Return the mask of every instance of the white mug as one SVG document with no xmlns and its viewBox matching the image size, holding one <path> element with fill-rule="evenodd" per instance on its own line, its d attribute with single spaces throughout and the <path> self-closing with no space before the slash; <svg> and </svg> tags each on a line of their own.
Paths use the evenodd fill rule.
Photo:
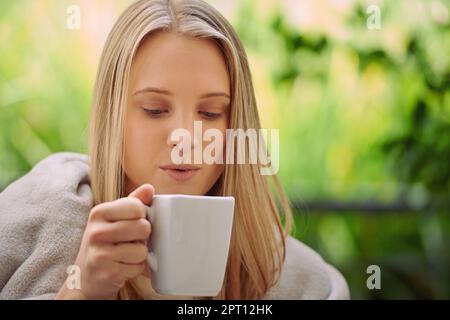
<svg viewBox="0 0 450 320">
<path fill-rule="evenodd" d="M 218 196 L 197 196 L 177 194 L 167 194 L 165 195 L 155 195 L 151 205 L 147 211 L 147 219 L 151 222 L 152 230 L 148 242 L 149 253 L 148 260 L 151 272 L 151 279 L 153 288 L 158 294 L 199 296 L 214 296 L 218 294 L 222 286 L 227 262 L 232 229 L 234 210 L 234 198 Z"/>
</svg>

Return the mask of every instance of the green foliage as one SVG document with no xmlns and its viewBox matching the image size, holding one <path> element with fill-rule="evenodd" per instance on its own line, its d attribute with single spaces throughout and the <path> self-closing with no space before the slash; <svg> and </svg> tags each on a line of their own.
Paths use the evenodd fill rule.
<svg viewBox="0 0 450 320">
<path fill-rule="evenodd" d="M 344 201 L 360 201 L 376 199 L 381 202 L 399 199 L 421 213 L 372 215 L 362 212 L 310 214 L 307 209 L 297 212 L 296 236 L 316 249 L 343 272 L 348 281 L 354 298 L 449 298 L 449 256 L 446 247 L 449 242 L 450 164 L 450 102 L 449 85 L 450 63 L 450 32 L 448 20 L 445 24 L 439 23 L 423 12 L 419 23 L 414 23 L 414 12 L 405 1 L 384 3 L 382 11 L 383 25 L 382 31 L 368 31 L 365 25 L 367 17 L 362 3 L 355 4 L 353 11 L 340 22 L 352 36 L 341 37 L 317 28 L 305 30 L 287 21 L 285 11 L 275 10 L 264 14 L 255 9 L 254 2 L 245 1 L 237 22 L 238 31 L 249 51 L 250 60 L 265 60 L 270 77 L 274 98 L 259 90 L 260 109 L 275 114 L 264 125 L 279 127 L 281 138 L 281 157 L 280 174 L 290 197 L 302 203 L 309 199 L 329 198 Z M 366 286 L 366 268 L 373 263 L 382 268 L 382 291 L 369 291 Z M 268 108 L 264 102 L 266 96 L 277 103 Z M 426 2 L 418 3 L 428 9 Z"/>
<path fill-rule="evenodd" d="M 54 152 L 65 151 L 85 152 L 86 148 L 89 103 L 93 80 L 92 76 L 95 72 L 87 64 L 80 52 L 80 44 L 75 35 L 65 28 L 64 20 L 65 8 L 62 2 L 55 6 L 49 3 L 18 2 L 2 2 L 0 25 L 0 42 L 7 45 L 2 45 L 2 57 L 0 64 L 0 190 L 28 171 L 40 160 Z M 34 15 L 23 15 L 30 9 Z"/>
<path fill-rule="evenodd" d="M 448 249 L 450 224 L 447 214 L 442 212 L 431 215 L 419 214 L 399 214 L 369 215 L 362 213 L 349 213 L 337 214 L 330 212 L 319 214 L 301 212 L 297 217 L 296 236 L 320 252 L 325 259 L 334 265 L 342 272 L 349 284 L 352 298 L 357 299 L 443 299 L 448 298 L 450 294 L 449 290 L 450 276 L 448 269 L 450 262 L 450 257 L 447 253 Z M 381 290 L 369 290 L 366 285 L 367 269 L 371 265 L 378 265 L 381 269 Z"/>
</svg>

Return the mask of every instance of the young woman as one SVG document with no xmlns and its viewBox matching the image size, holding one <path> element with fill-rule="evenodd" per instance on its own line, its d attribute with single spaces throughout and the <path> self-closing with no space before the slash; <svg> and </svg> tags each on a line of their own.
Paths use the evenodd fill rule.
<svg viewBox="0 0 450 320">
<path fill-rule="evenodd" d="M 53 155 L 39 163 L 31 172 L 8 187 L 0 196 L 0 298 L 113 299 L 171 299 L 180 297 L 158 295 L 151 287 L 151 278 L 146 261 L 147 249 L 144 242 L 151 236 L 151 225 L 145 218 L 145 205 L 150 205 L 154 195 L 171 193 L 235 197 L 235 213 L 227 267 L 222 288 L 216 299 L 321 299 L 348 298 L 348 288 L 341 274 L 326 263 L 311 249 L 289 236 L 292 216 L 288 201 L 276 176 L 261 175 L 257 164 L 197 164 L 189 166 L 176 166 L 171 159 L 171 151 L 181 142 L 170 135 L 175 129 L 184 128 L 194 135 L 190 148 L 205 147 L 205 142 L 193 133 L 193 121 L 201 121 L 203 130 L 217 129 L 225 136 L 226 129 L 260 129 L 260 123 L 248 64 L 244 48 L 232 27 L 214 8 L 202 1 L 141 0 L 131 5 L 120 17 L 110 33 L 101 58 L 95 86 L 91 117 L 89 157 L 70 153 Z M 73 285 L 72 270 L 81 276 L 79 286 Z"/>
</svg>

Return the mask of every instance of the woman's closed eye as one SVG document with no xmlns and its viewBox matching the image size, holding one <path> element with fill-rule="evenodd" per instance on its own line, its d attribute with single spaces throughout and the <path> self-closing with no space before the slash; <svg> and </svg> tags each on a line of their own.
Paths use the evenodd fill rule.
<svg viewBox="0 0 450 320">
<path fill-rule="evenodd" d="M 199 111 L 199 115 L 200 113 L 204 118 L 212 120 L 213 119 L 217 119 L 221 117 L 222 115 L 222 113 L 213 112 L 205 111 Z"/>
<path fill-rule="evenodd" d="M 168 113 L 168 111 L 167 109 L 155 108 L 143 108 L 144 112 L 145 112 L 149 115 L 153 117 L 158 117 L 162 116 L 166 113 Z"/>
<path fill-rule="evenodd" d="M 148 115 L 154 118 L 162 117 L 163 116 L 169 112 L 168 108 L 160 107 L 142 107 L 142 110 Z M 213 120 L 221 118 L 223 114 L 223 112 L 202 111 L 198 111 L 198 112 L 204 119 L 209 120 Z"/>
</svg>

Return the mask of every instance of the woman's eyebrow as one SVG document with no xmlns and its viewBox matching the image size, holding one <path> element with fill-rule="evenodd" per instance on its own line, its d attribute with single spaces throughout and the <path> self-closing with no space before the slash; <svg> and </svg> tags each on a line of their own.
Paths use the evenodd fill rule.
<svg viewBox="0 0 450 320">
<path fill-rule="evenodd" d="M 172 94 L 170 91 L 163 89 L 152 87 L 145 87 L 147 88 L 140 89 L 133 93 L 133 96 L 138 94 L 145 93 L 152 93 L 150 92 L 157 93 L 172 96 Z M 227 93 L 218 91 L 219 92 L 212 92 L 200 95 L 199 98 L 202 99 L 213 97 L 225 97 L 229 99 L 230 99 L 230 97 Z"/>
<path fill-rule="evenodd" d="M 138 94 L 145 93 L 150 93 L 152 92 L 167 95 L 171 96 L 172 94 L 172 93 L 166 90 L 152 87 L 145 87 L 147 88 L 140 89 L 133 93 L 133 96 Z"/>
<path fill-rule="evenodd" d="M 204 94 L 200 96 L 200 99 L 208 98 L 213 97 L 225 97 L 229 99 L 230 99 L 230 97 L 227 93 L 221 92 L 213 92 L 205 94 Z"/>
</svg>

